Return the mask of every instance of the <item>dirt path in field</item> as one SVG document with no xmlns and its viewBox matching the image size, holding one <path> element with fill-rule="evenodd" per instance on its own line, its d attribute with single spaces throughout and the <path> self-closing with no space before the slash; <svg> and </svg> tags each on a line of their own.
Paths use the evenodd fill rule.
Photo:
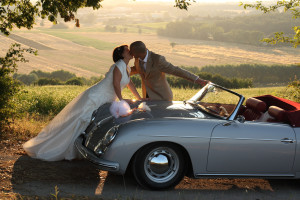
<svg viewBox="0 0 300 200">
<path fill-rule="evenodd" d="M 300 181 L 296 180 L 276 180 L 254 179 L 200 179 L 196 180 L 185 177 L 179 185 L 174 189 L 166 191 L 153 191 L 145 190 L 139 187 L 131 175 L 119 176 L 98 170 L 95 166 L 86 161 L 81 160 L 52 162 L 46 162 L 30 158 L 24 152 L 21 147 L 21 142 L 16 144 L 11 145 L 9 141 L 5 140 L 0 142 L 0 199 L 46 199 L 55 198 L 50 194 L 55 194 L 55 185 L 59 189 L 58 198 L 77 199 L 163 199 L 165 200 L 190 199 L 196 200 L 199 199 L 231 199 L 229 200 L 240 199 L 258 200 L 275 199 L 300 199 Z"/>
</svg>

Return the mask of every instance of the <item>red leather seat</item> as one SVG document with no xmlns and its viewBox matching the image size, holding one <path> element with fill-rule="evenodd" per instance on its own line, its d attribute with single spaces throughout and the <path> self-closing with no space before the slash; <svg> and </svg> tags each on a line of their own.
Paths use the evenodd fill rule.
<svg viewBox="0 0 300 200">
<path fill-rule="evenodd" d="M 275 106 L 270 106 L 268 110 L 269 115 L 275 119 L 273 119 L 267 120 L 270 122 L 285 122 L 287 121 L 287 117 L 286 112 L 285 110 L 279 107 Z"/>
<path fill-rule="evenodd" d="M 267 107 L 266 103 L 258 99 L 254 98 L 248 98 L 246 102 L 246 109 L 243 115 L 245 118 L 245 120 L 250 121 L 256 120 L 260 118 L 262 114 L 266 111 Z"/>
</svg>

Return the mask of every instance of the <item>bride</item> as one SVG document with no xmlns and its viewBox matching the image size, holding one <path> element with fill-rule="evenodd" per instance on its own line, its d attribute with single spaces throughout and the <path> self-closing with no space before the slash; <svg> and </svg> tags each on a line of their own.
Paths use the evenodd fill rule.
<svg viewBox="0 0 300 200">
<path fill-rule="evenodd" d="M 127 45 L 121 45 L 123 46 L 116 47 L 113 52 L 113 61 L 116 63 L 111 66 L 109 71 L 106 74 L 104 79 L 86 90 L 80 94 L 67 105 L 38 135 L 25 143 L 23 147 L 29 156 L 47 161 L 70 160 L 77 157 L 77 152 L 74 144 L 75 140 L 85 129 L 88 126 L 92 112 L 100 106 L 106 103 L 115 101 L 118 96 L 119 101 L 123 100 L 121 92 L 126 85 L 137 99 L 141 99 L 141 98 L 136 89 L 129 76 L 130 72 L 129 62 L 133 57 L 131 56 Z"/>
</svg>

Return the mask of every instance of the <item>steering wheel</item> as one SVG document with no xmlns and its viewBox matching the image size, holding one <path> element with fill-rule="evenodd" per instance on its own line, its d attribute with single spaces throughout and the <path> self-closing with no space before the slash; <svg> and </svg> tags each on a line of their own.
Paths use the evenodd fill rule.
<svg viewBox="0 0 300 200">
<path fill-rule="evenodd" d="M 214 114 L 218 114 L 219 116 L 219 112 L 218 111 L 211 108 L 211 107 L 208 106 L 204 108 L 206 108 L 206 109 L 214 113 Z"/>
<path fill-rule="evenodd" d="M 219 107 L 220 109 L 220 113 L 219 111 L 220 115 L 227 117 L 229 116 L 229 114 L 225 107 L 221 106 Z"/>
</svg>

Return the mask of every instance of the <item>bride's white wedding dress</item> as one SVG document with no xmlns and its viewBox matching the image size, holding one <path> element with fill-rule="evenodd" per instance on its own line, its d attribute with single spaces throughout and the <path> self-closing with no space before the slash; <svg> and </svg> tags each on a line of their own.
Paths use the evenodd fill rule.
<svg viewBox="0 0 300 200">
<path fill-rule="evenodd" d="M 126 71 L 131 69 L 127 66 L 123 60 L 120 60 L 114 64 L 106 74 L 105 78 L 101 81 L 86 90 L 80 94 L 67 105 L 38 135 L 25 143 L 23 147 L 29 156 L 40 159 L 50 161 L 56 161 L 65 159 L 70 160 L 78 157 L 78 154 L 74 144 L 75 140 L 85 129 L 88 125 L 93 111 L 102 105 L 108 102 L 112 102 L 117 98 L 113 85 L 113 70 L 116 65 L 122 74 L 122 78 L 120 84 L 122 89 L 129 83 L 130 79 Z"/>
</svg>

